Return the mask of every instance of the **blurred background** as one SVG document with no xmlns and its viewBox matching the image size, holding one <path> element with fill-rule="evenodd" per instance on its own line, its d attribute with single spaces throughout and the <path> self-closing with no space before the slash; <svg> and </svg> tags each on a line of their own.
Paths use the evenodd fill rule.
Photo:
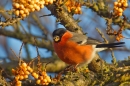
<svg viewBox="0 0 130 86">
<path fill-rule="evenodd" d="M 50 14 L 51 13 L 45 6 L 44 8 L 37 12 L 30 13 L 30 15 L 24 19 L 11 26 L 7 26 L 5 27 L 0 29 L 0 32 L 3 28 L 4 29 L 6 33 L 6 31 L 11 31 L 13 35 L 14 34 L 22 33 L 23 35 L 28 37 L 32 36 L 36 38 L 37 38 L 38 41 L 42 41 L 49 42 L 49 45 L 47 45 L 51 47 L 42 46 L 38 48 L 39 50 L 40 56 L 43 58 L 50 58 L 54 57 L 55 53 L 54 54 L 52 43 L 52 39 L 51 35 L 53 31 L 57 28 L 64 27 L 63 25 L 59 24 L 59 22 L 56 22 L 56 17 L 52 16 L 39 17 L 39 16 L 46 15 Z M 103 41 L 102 37 L 99 34 L 96 30 L 95 28 L 97 28 L 101 30 L 104 34 L 107 39 L 111 42 L 115 42 L 115 40 L 112 36 L 108 36 L 106 33 L 106 28 L 107 28 L 105 20 L 90 9 L 85 7 L 86 6 L 82 6 L 82 14 L 80 15 L 73 15 L 74 19 L 78 19 L 82 21 L 79 22 L 79 25 L 88 36 L 96 39 L 100 41 Z M 12 62 L 13 61 L 17 61 L 17 57 L 15 56 L 11 50 L 12 49 L 16 54 L 18 56 L 20 48 L 22 44 L 22 40 L 20 40 L 17 38 L 8 36 L 0 35 L 0 63 L 1 65 Z M 130 31 L 129 29 L 127 29 L 123 31 L 123 35 L 127 38 L 122 39 L 121 41 L 125 42 L 125 44 L 123 48 L 119 48 L 114 50 L 114 53 L 117 60 L 123 60 L 128 58 L 129 55 L 130 57 Z M 31 44 L 27 43 L 28 44 L 24 44 L 21 54 L 21 58 L 26 59 L 32 59 L 36 57 L 37 57 L 36 47 Z M 11 10 L 12 8 L 12 0 L 0 0 L 0 10 Z M 100 54 L 100 55 L 106 62 L 111 63 L 112 58 L 109 50 L 98 53 Z M 4 12 L 0 12 L 1 20 L 1 21 L 6 19 L 10 17 L 10 15 L 9 15 Z M 130 21 L 130 5 L 125 11 L 124 10 L 124 14 Z M 113 7 L 113 2 L 116 0 L 106 0 L 110 7 L 109 9 L 112 11 Z M 111 26 L 116 30 L 120 29 L 119 28 L 119 26 L 115 25 Z M 129 6 L 130 4 L 130 2 L 129 1 Z M 51 61 L 52 63 L 54 62 L 52 61 Z M 7 67 L 7 66 L 8 65 L 4 66 Z M 125 39 L 128 38 L 129 38 L 129 39 Z"/>
</svg>

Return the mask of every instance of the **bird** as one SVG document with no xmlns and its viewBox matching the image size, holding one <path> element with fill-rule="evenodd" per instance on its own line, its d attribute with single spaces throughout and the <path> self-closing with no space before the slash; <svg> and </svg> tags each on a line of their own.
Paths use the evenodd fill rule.
<svg viewBox="0 0 130 86">
<path fill-rule="evenodd" d="M 59 28 L 55 30 L 54 30 L 52 34 L 53 40 L 53 46 L 56 53 L 61 60 L 66 63 L 72 65 L 78 65 L 82 63 L 86 63 L 88 64 L 92 61 L 95 56 L 96 53 L 104 50 L 110 48 L 118 47 L 122 47 L 122 44 L 125 44 L 125 42 L 110 43 L 106 44 L 103 43 L 98 41 L 99 40 L 93 39 L 95 38 L 88 37 L 84 34 L 77 33 L 69 31 L 63 28 Z"/>
</svg>

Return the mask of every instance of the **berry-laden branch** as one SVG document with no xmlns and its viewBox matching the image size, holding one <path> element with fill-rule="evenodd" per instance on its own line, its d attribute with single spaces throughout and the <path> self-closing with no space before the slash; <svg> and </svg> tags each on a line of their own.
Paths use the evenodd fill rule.
<svg viewBox="0 0 130 86">
<path fill-rule="evenodd" d="M 61 23 L 63 25 L 67 28 L 66 29 L 70 30 L 70 31 L 79 33 L 83 33 L 81 28 L 78 24 L 78 22 L 76 22 L 73 18 L 71 14 L 69 14 L 68 10 L 67 12 L 64 6 L 65 4 L 65 2 L 60 2 L 60 0 L 57 0 L 57 3 L 56 1 L 54 5 L 50 5 L 46 7 L 51 11 L 52 15 L 54 15 L 57 19 L 58 17 L 58 19 Z M 68 4 L 67 5 L 68 7 Z M 72 11 L 72 8 L 71 9 Z"/>
<path fill-rule="evenodd" d="M 37 66 L 38 64 L 37 69 L 32 68 L 31 65 L 32 64 L 35 59 L 36 61 L 36 58 L 34 58 L 31 62 L 27 63 L 21 59 L 19 59 L 19 64 L 17 68 L 16 69 L 12 69 L 12 74 L 13 72 L 14 78 L 12 82 L 11 80 L 11 86 L 21 86 L 25 84 L 22 82 L 29 81 L 26 79 L 29 79 L 31 80 L 30 84 L 33 84 L 34 80 L 35 81 L 37 85 L 48 85 L 51 81 L 50 75 L 49 77 L 48 74 L 47 75 L 46 70 L 42 70 L 42 64 L 39 59 L 41 58 L 39 54 L 38 48 L 36 47 L 37 52 L 38 56 L 37 57 L 38 61 Z M 23 44 L 24 43 L 22 43 L 19 53 L 21 53 L 22 48 Z M 29 78 L 29 74 L 30 75 L 35 79 L 33 80 Z"/>
</svg>

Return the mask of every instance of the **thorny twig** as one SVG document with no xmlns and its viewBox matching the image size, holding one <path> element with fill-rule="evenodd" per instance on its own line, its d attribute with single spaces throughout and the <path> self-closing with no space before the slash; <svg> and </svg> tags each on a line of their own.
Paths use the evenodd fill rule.
<svg viewBox="0 0 130 86">
<path fill-rule="evenodd" d="M 18 60 L 19 58 L 16 54 L 12 48 L 10 48 L 10 49 L 17 58 Z"/>
<path fill-rule="evenodd" d="M 21 57 L 22 48 L 24 44 L 23 42 L 22 44 L 19 51 L 19 65 L 21 65 L 21 58 L 20 55 Z"/>
<path fill-rule="evenodd" d="M 105 37 L 103 33 L 97 28 L 96 29 L 101 36 L 104 40 L 107 44 L 108 42 L 108 41 Z"/>
<path fill-rule="evenodd" d="M 37 55 L 38 61 L 37 68 L 38 66 L 38 71 L 41 71 L 41 67 L 40 56 L 38 49 L 38 47 L 36 46 Z M 37 45 L 36 39 L 37 38 L 34 38 L 36 45 Z"/>
<path fill-rule="evenodd" d="M 112 58 L 112 62 L 115 66 L 116 64 L 116 59 L 114 55 L 114 53 L 111 47 L 110 49 Z M 108 43 L 108 42 L 103 33 L 97 28 L 96 29 L 99 33 L 106 43 Z"/>
</svg>

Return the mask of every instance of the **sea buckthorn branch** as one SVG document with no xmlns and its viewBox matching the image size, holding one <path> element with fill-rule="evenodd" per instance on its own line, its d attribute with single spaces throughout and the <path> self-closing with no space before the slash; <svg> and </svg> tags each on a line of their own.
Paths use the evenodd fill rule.
<svg viewBox="0 0 130 86">
<path fill-rule="evenodd" d="M 55 2 L 55 4 L 47 6 L 47 7 L 56 18 L 58 18 L 59 21 L 60 19 L 61 24 L 63 24 L 66 28 L 67 29 L 73 32 L 83 33 L 81 27 L 77 25 L 79 24 L 73 19 L 72 15 L 69 14 L 64 7 L 64 5 L 59 4 L 60 2 L 60 0 L 56 1 L 58 2 Z"/>
<path fill-rule="evenodd" d="M 7 26 L 12 25 L 15 23 L 16 23 L 22 19 L 20 18 L 14 18 L 10 19 L 10 17 L 8 20 L 4 21 L 0 21 L 0 27 L 3 28 Z"/>
<path fill-rule="evenodd" d="M 113 12 L 115 16 L 122 16 L 124 10 L 128 7 L 128 3 L 127 0 L 116 0 L 118 1 L 114 2 L 114 5 Z"/>
<path fill-rule="evenodd" d="M 111 27 L 112 19 L 106 19 L 107 21 L 107 29 L 106 30 L 108 35 L 114 35 L 116 37 L 116 41 L 120 41 L 121 39 L 126 38 L 122 35 L 122 31 L 125 30 L 125 24 L 127 20 L 125 16 L 124 16 L 123 20 L 125 21 L 122 23 L 122 27 L 121 25 L 120 27 L 117 31 L 115 30 Z"/>
<path fill-rule="evenodd" d="M 54 0 L 13 0 L 13 10 L 16 16 L 21 16 L 19 17 L 24 18 L 30 14 L 30 12 L 38 11 L 43 8 L 44 8 L 45 5 L 54 4 L 52 3 L 56 1 Z"/>
<path fill-rule="evenodd" d="M 30 35 L 29 37 L 29 34 L 27 38 L 26 34 L 24 34 L 20 32 L 19 33 L 5 30 L 3 29 L 0 30 L 0 35 L 2 35 L 15 38 L 20 40 L 24 42 L 25 43 L 29 43 L 33 45 L 35 45 L 34 38 L 34 37 L 38 38 L 40 37 Z M 41 42 L 39 39 L 37 42 L 37 46 L 43 48 L 45 48 L 49 50 L 53 51 L 52 47 L 50 46 L 52 45 L 51 41 L 47 41 L 46 39 L 42 38 Z"/>
<path fill-rule="evenodd" d="M 43 21 L 39 20 L 39 16 L 38 16 L 34 14 L 32 14 L 32 17 L 37 24 L 40 30 L 41 28 L 42 31 L 44 36 L 47 37 L 48 32 L 47 28 L 42 25 L 41 22 Z"/>
<path fill-rule="evenodd" d="M 13 72 L 14 78 L 12 82 L 11 81 L 11 86 L 22 86 L 22 84 L 25 80 L 26 82 L 26 79 L 29 79 L 28 76 L 31 75 L 33 76 L 36 83 L 36 84 L 41 85 L 48 85 L 51 81 L 50 75 L 49 77 L 48 74 L 47 75 L 46 70 L 42 70 L 42 64 L 39 59 L 41 58 L 39 54 L 38 48 L 36 46 L 37 54 L 38 54 L 37 58 L 38 56 L 37 60 L 38 58 L 37 69 L 34 70 L 34 68 L 31 68 L 31 65 L 35 59 L 35 57 L 33 60 L 29 62 L 28 63 L 23 60 L 19 59 L 19 63 L 18 67 L 15 68 L 17 69 L 12 69 L 12 74 Z M 23 44 L 23 42 L 19 51 L 19 55 L 20 54 L 22 49 Z M 30 83 L 34 82 L 35 81 L 31 81 Z M 32 80 L 31 78 L 30 80 Z M 36 43 L 36 40 L 35 41 Z"/>
<path fill-rule="evenodd" d="M 94 11 L 99 15 L 103 17 L 105 20 L 106 18 L 106 23 L 107 27 L 106 31 L 108 35 L 114 35 L 116 36 L 116 40 L 119 41 L 123 38 L 126 38 L 122 35 L 122 31 L 126 29 L 124 28 L 130 28 L 130 22 L 128 22 L 128 19 L 124 16 L 126 15 L 123 15 L 124 10 L 128 7 L 128 3 L 127 0 L 117 0 L 117 2 L 114 2 L 114 5 L 113 12 L 110 12 L 108 9 L 108 7 L 103 0 L 97 0 L 97 2 L 93 1 L 91 4 L 90 1 L 88 1 L 84 3 L 82 3 Z M 121 28 L 117 31 L 115 31 L 111 26 L 113 25 L 112 24 L 121 26 L 119 27 Z M 119 16 L 123 16 L 123 18 L 121 17 Z"/>
</svg>

